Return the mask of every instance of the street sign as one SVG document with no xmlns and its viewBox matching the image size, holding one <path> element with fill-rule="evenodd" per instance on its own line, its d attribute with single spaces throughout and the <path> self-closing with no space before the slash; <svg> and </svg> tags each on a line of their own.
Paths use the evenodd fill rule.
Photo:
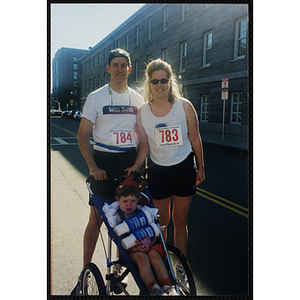
<svg viewBox="0 0 300 300">
<path fill-rule="evenodd" d="M 224 100 L 228 100 L 228 90 L 222 90 L 221 95 L 222 93 L 221 99 Z"/>
<path fill-rule="evenodd" d="M 222 89 L 226 89 L 224 88 L 228 89 L 229 83 L 229 79 L 227 78 L 223 78 L 222 81 Z"/>
</svg>

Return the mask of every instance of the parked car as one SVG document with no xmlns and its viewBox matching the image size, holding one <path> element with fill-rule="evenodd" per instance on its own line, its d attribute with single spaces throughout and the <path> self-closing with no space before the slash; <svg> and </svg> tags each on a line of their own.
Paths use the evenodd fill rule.
<svg viewBox="0 0 300 300">
<path fill-rule="evenodd" d="M 62 112 L 61 115 L 62 118 L 66 118 L 69 112 L 70 111 L 66 110 Z"/>
<path fill-rule="evenodd" d="M 67 116 L 68 119 L 73 119 L 73 117 L 77 110 L 73 110 L 69 111 L 69 112 Z"/>
<path fill-rule="evenodd" d="M 61 110 L 57 109 L 51 109 L 51 115 L 54 116 L 60 116 L 62 112 Z"/>
<path fill-rule="evenodd" d="M 81 120 L 81 116 L 82 112 L 80 111 L 76 111 L 76 112 L 73 117 L 75 120 L 80 121 Z"/>
</svg>

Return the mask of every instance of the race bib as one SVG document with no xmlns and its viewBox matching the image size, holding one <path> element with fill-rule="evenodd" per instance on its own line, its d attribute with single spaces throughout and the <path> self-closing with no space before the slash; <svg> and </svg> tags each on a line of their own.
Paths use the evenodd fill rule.
<svg viewBox="0 0 300 300">
<path fill-rule="evenodd" d="M 182 137 L 181 126 L 179 125 L 174 125 L 176 126 L 162 127 L 155 128 L 155 132 L 156 140 L 157 147 L 166 147 L 183 145 L 183 141 Z"/>
<path fill-rule="evenodd" d="M 115 130 L 110 133 L 110 139 L 111 145 L 119 147 L 131 147 L 135 146 L 134 141 L 134 131 L 124 130 Z"/>
</svg>

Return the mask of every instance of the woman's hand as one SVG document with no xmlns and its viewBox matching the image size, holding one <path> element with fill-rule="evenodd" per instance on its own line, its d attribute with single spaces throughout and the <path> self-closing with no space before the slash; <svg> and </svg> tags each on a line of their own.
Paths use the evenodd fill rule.
<svg viewBox="0 0 300 300">
<path fill-rule="evenodd" d="M 198 170 L 197 174 L 196 181 L 195 185 L 197 186 L 205 180 L 205 174 L 203 170 Z"/>
<path fill-rule="evenodd" d="M 137 163 L 134 164 L 134 165 L 124 170 L 125 171 L 127 171 L 127 173 L 126 177 L 129 177 L 130 174 L 134 172 L 139 172 L 140 170 L 140 165 Z"/>
</svg>

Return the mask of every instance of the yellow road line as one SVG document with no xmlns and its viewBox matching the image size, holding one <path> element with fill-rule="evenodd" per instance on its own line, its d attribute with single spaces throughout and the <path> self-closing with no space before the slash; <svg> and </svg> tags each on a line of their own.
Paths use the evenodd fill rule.
<svg viewBox="0 0 300 300">
<path fill-rule="evenodd" d="M 239 208 L 248 212 L 248 209 L 235 203 L 230 201 L 226 199 L 211 193 L 198 187 L 197 186 L 197 190 L 199 190 L 201 192 L 205 193 L 218 199 L 230 204 Z"/>
<path fill-rule="evenodd" d="M 197 191 L 196 193 L 201 196 L 217 204 L 222 206 L 239 214 L 247 218 L 248 218 L 248 214 L 245 213 L 235 208 L 225 204 L 215 199 L 208 196 Z M 219 198 L 221 198 L 220 196 Z"/>
<path fill-rule="evenodd" d="M 52 123 L 53 126 L 58 128 L 59 129 L 60 129 L 76 137 L 77 137 L 77 134 L 62 127 L 58 125 Z"/>
</svg>

